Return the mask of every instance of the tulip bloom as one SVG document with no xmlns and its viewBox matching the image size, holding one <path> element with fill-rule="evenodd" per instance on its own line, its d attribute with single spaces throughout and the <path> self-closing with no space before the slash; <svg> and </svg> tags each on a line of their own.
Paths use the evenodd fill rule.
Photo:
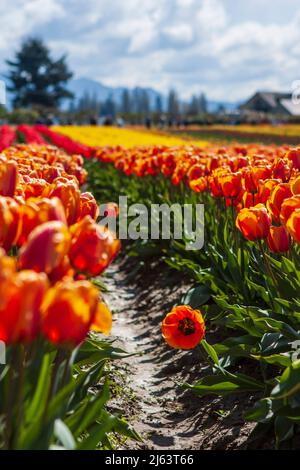
<svg viewBox="0 0 300 470">
<path fill-rule="evenodd" d="M 292 161 L 293 168 L 300 170 L 300 149 L 292 149 L 287 152 L 286 157 L 291 161 Z"/>
<path fill-rule="evenodd" d="M 26 270 L 15 274 L 5 281 L 1 280 L 0 287 L 1 296 L 0 309 L 0 339 L 6 343 L 11 343 L 32 341 L 38 334 L 40 330 L 40 310 L 42 302 L 48 286 L 47 275 Z"/>
<path fill-rule="evenodd" d="M 52 221 L 41 225 L 35 228 L 31 233 L 26 244 L 22 248 L 20 252 L 19 265 L 21 269 L 32 269 L 37 272 L 44 272 L 49 274 L 60 265 L 69 250 L 71 237 L 66 225 L 58 221 Z"/>
<path fill-rule="evenodd" d="M 99 210 L 97 202 L 92 194 L 88 192 L 80 194 L 80 201 L 79 208 L 78 221 L 82 219 L 86 216 L 89 215 L 92 219 L 97 220 L 97 219 L 99 215 Z"/>
<path fill-rule="evenodd" d="M 17 164 L 11 160 L 7 162 L 0 162 L 0 195 L 4 196 L 13 197 L 15 193 L 18 180 L 18 171 Z"/>
<path fill-rule="evenodd" d="M 295 180 L 291 181 L 291 189 L 293 194 L 296 195 L 300 195 L 300 176 L 298 176 Z"/>
<path fill-rule="evenodd" d="M 245 238 L 251 241 L 255 241 L 260 239 L 264 239 L 268 237 L 271 223 L 271 218 L 268 213 L 267 210 L 263 204 L 258 204 L 251 208 L 245 208 L 240 211 L 237 217 L 236 222 L 236 226 L 241 232 Z"/>
<path fill-rule="evenodd" d="M 286 227 L 290 234 L 297 243 L 300 243 L 300 209 L 295 209 L 292 213 L 287 222 Z"/>
<path fill-rule="evenodd" d="M 68 225 L 72 225 L 76 222 L 78 217 L 78 213 L 80 209 L 80 192 L 77 185 L 65 178 L 58 178 L 53 184 L 48 196 L 49 198 L 58 197 L 61 201 L 64 207 Z"/>
<path fill-rule="evenodd" d="M 49 199 L 45 198 L 32 198 L 27 200 L 25 204 L 21 206 L 20 210 L 22 221 L 22 232 L 20 236 L 18 241 L 18 245 L 21 246 L 26 242 L 30 233 L 38 226 L 50 221 L 58 221 L 62 222 L 66 225 L 66 218 L 63 206 L 61 202 L 58 198 Z"/>
<path fill-rule="evenodd" d="M 193 310 L 190 306 L 182 305 L 173 308 L 165 317 L 162 323 L 162 334 L 167 344 L 174 348 L 183 349 L 190 349 L 195 348 L 204 337 L 205 329 L 204 320 L 200 311 L 198 310 Z"/>
<path fill-rule="evenodd" d="M 79 344 L 84 340 L 94 321 L 97 312 L 98 304 L 98 290 L 90 283 L 86 281 L 63 281 L 58 283 L 47 292 L 42 307 L 42 333 L 53 343 L 58 344 L 62 344 L 73 347 Z"/>
<path fill-rule="evenodd" d="M 285 225 L 290 217 L 294 210 L 299 209 L 300 209 L 300 195 L 298 195 L 285 199 L 283 202 L 281 206 L 280 219 L 281 223 Z"/>
<path fill-rule="evenodd" d="M 195 192 L 199 193 L 204 192 L 207 188 L 208 185 L 206 177 L 200 177 L 200 178 L 192 180 L 189 181 L 189 187 Z"/>
<path fill-rule="evenodd" d="M 280 222 L 280 213 L 282 204 L 284 200 L 292 196 L 290 185 L 286 183 L 281 183 L 274 188 L 268 201 L 267 202 L 267 207 L 272 216 L 274 221 L 278 223 Z"/>
<path fill-rule="evenodd" d="M 275 253 L 281 253 L 286 252 L 289 250 L 290 246 L 290 238 L 288 232 L 284 226 L 272 226 L 271 225 L 269 234 L 267 239 L 267 243 L 270 250 Z"/>
<path fill-rule="evenodd" d="M 93 331 L 102 333 L 107 336 L 110 332 L 112 327 L 112 315 L 109 309 L 105 303 L 103 302 L 99 302 L 98 305 L 95 317 L 92 325 L 91 328 Z"/>
<path fill-rule="evenodd" d="M 229 198 L 237 198 L 240 194 L 242 190 L 242 177 L 241 173 L 232 173 L 222 176 L 221 176 L 219 180 L 222 191 L 224 197 Z"/>
<path fill-rule="evenodd" d="M 18 238 L 20 234 L 21 226 L 21 222 L 19 206 L 15 200 L 8 197 L 4 197 L 0 196 L 0 247 L 3 247 L 7 252 L 11 247 L 15 245 Z"/>
<path fill-rule="evenodd" d="M 69 256 L 72 264 L 75 269 L 90 276 L 94 276 L 98 275 L 105 270 L 119 252 L 120 248 L 120 241 L 116 239 L 114 234 L 105 227 L 97 224 L 88 216 L 70 228 L 72 240 Z"/>
<path fill-rule="evenodd" d="M 274 188 L 279 184 L 280 184 L 280 180 L 276 179 L 267 179 L 269 180 L 262 181 L 260 182 L 259 187 L 258 193 L 259 197 L 259 202 L 265 204 L 270 197 L 271 194 Z"/>
</svg>

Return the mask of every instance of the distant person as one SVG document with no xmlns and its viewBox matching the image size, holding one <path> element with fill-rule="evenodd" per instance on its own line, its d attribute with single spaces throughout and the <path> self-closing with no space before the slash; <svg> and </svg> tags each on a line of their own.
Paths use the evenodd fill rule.
<svg viewBox="0 0 300 470">
<path fill-rule="evenodd" d="M 152 121 L 150 117 L 148 117 L 150 116 L 146 117 L 145 122 L 145 126 L 148 130 L 149 129 L 152 127 Z"/>
<path fill-rule="evenodd" d="M 112 126 L 113 124 L 113 117 L 111 115 L 107 115 L 104 120 L 104 126 Z"/>
<path fill-rule="evenodd" d="M 123 118 L 122 117 L 118 117 L 116 120 L 116 123 L 117 127 L 122 128 L 125 126 L 125 122 Z"/>
<path fill-rule="evenodd" d="M 91 116 L 89 119 L 89 124 L 92 126 L 94 126 L 98 125 L 98 118 L 95 116 Z"/>
</svg>

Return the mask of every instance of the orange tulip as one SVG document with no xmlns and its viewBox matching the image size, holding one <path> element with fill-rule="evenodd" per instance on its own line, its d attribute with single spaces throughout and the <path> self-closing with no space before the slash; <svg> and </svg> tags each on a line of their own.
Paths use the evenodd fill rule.
<svg viewBox="0 0 300 470">
<path fill-rule="evenodd" d="M 279 159 L 273 166 L 273 178 L 277 179 L 281 179 L 283 183 L 284 182 L 288 181 L 290 177 L 291 169 L 283 159 Z"/>
<path fill-rule="evenodd" d="M 88 192 L 87 192 L 80 194 L 80 201 L 79 208 L 78 221 L 84 218 L 84 217 L 88 215 L 92 217 L 92 219 L 97 220 L 97 219 L 99 215 L 99 210 L 97 202 L 92 194 Z"/>
<path fill-rule="evenodd" d="M 286 227 L 290 234 L 297 243 L 300 243 L 300 209 L 295 209 L 292 213 L 287 222 Z"/>
<path fill-rule="evenodd" d="M 297 149 L 292 149 L 287 152 L 286 157 L 291 161 L 292 161 L 293 168 L 300 170 L 300 150 L 299 148 Z"/>
<path fill-rule="evenodd" d="M 300 177 L 299 175 L 296 179 L 291 181 L 291 189 L 293 194 L 296 195 L 300 195 Z"/>
<path fill-rule="evenodd" d="M 280 180 L 276 179 L 267 179 L 269 180 L 261 181 L 259 184 L 259 188 L 258 192 L 259 196 L 259 202 L 265 204 L 270 197 L 271 194 L 274 188 L 279 184 L 280 184 Z"/>
<path fill-rule="evenodd" d="M 19 206 L 15 200 L 8 197 L 4 197 L 0 196 L 0 247 L 2 247 L 7 251 L 16 244 L 16 242 L 19 237 L 21 229 L 21 222 Z"/>
<path fill-rule="evenodd" d="M 69 250 L 71 237 L 66 225 L 58 221 L 52 221 L 41 225 L 35 228 L 30 234 L 26 244 L 21 248 L 19 260 L 19 265 L 21 269 L 32 269 L 37 272 L 44 272 L 49 274 L 60 265 Z"/>
<path fill-rule="evenodd" d="M 103 212 L 104 217 L 115 218 L 119 215 L 119 209 L 118 204 L 117 204 L 113 202 L 108 202 L 105 206 Z"/>
<path fill-rule="evenodd" d="M 278 223 L 280 222 L 280 216 L 281 206 L 284 200 L 292 196 L 290 185 L 286 183 L 281 183 L 276 186 L 273 190 L 269 199 L 267 202 L 267 207 L 272 216 L 274 221 Z"/>
<path fill-rule="evenodd" d="M 21 246 L 27 241 L 29 235 L 33 229 L 42 224 L 51 221 L 60 221 L 66 224 L 66 218 L 63 206 L 61 202 L 58 198 L 49 199 L 45 198 L 29 198 L 26 202 L 20 209 L 22 221 L 22 232 L 20 236 L 18 241 L 18 245 Z"/>
<path fill-rule="evenodd" d="M 18 171 L 17 164 L 11 160 L 7 162 L 0 162 L 0 195 L 4 196 L 13 197 L 15 193 L 18 180 Z"/>
<path fill-rule="evenodd" d="M 72 264 L 75 269 L 88 275 L 93 276 L 98 275 L 105 270 L 118 253 L 120 249 L 120 241 L 116 239 L 114 234 L 105 227 L 97 224 L 95 222 L 90 216 L 86 216 L 86 217 L 70 228 L 72 239 L 71 248 L 69 254 L 70 259 Z"/>
<path fill-rule="evenodd" d="M 271 251 L 275 253 L 279 253 L 286 252 L 289 250 L 290 246 L 290 238 L 288 232 L 284 226 L 272 226 L 271 225 L 269 234 L 267 239 L 267 243 Z"/>
<path fill-rule="evenodd" d="M 98 290 L 90 283 L 86 281 L 63 281 L 58 283 L 47 292 L 42 307 L 42 333 L 53 343 L 58 344 L 62 344 L 73 347 L 82 342 L 85 338 L 96 316 L 98 305 Z"/>
<path fill-rule="evenodd" d="M 208 184 L 207 183 L 207 178 L 205 177 L 201 177 L 199 178 L 194 180 L 190 180 L 189 183 L 189 187 L 195 192 L 199 193 L 204 192 L 207 188 Z"/>
<path fill-rule="evenodd" d="M 300 209 L 300 195 L 296 195 L 296 196 L 291 197 L 284 200 L 281 206 L 280 219 L 281 223 L 285 225 L 287 222 L 292 213 L 295 209 Z"/>
<path fill-rule="evenodd" d="M 245 208 L 240 211 L 237 217 L 236 221 L 236 225 L 246 239 L 253 241 L 260 239 L 264 239 L 268 237 L 271 223 L 271 218 L 268 213 L 267 210 L 263 204 L 258 204 L 251 208 Z"/>
<path fill-rule="evenodd" d="M 254 167 L 247 168 L 244 174 L 245 187 L 248 192 L 257 192 L 260 181 L 263 180 L 270 179 L 272 174 L 272 170 L 270 167 L 264 166 L 252 166 Z"/>
<path fill-rule="evenodd" d="M 200 311 L 198 310 L 193 310 L 190 306 L 182 305 L 173 308 L 166 316 L 162 323 L 162 334 L 165 340 L 171 347 L 181 349 L 190 349 L 195 348 L 204 337 L 205 329 L 204 320 Z"/>
<path fill-rule="evenodd" d="M 0 290 L 1 294 L 0 309 L 0 340 L 9 343 L 23 342 L 32 341 L 38 334 L 40 330 L 40 310 L 42 302 L 48 286 L 47 278 L 45 274 L 25 270 L 11 276 L 6 282 L 0 281 Z"/>
<path fill-rule="evenodd" d="M 65 178 L 57 178 L 50 189 L 48 197 L 50 198 L 57 197 L 60 199 L 64 207 L 68 225 L 74 224 L 77 220 L 80 209 L 80 192 L 77 185 Z"/>
<path fill-rule="evenodd" d="M 96 332 L 100 332 L 106 335 L 110 333 L 112 326 L 112 315 L 109 309 L 105 303 L 103 302 L 99 302 L 98 305 L 95 317 L 92 324 L 91 329 L 92 330 Z"/>
<path fill-rule="evenodd" d="M 222 191 L 224 197 L 229 198 L 237 198 L 240 194 L 242 190 L 242 177 L 241 173 L 232 173 L 222 176 L 221 176 L 219 180 Z"/>
</svg>

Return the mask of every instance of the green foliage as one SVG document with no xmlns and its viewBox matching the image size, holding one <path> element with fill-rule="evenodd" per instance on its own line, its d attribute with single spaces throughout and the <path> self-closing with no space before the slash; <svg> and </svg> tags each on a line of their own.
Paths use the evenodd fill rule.
<svg viewBox="0 0 300 470">
<path fill-rule="evenodd" d="M 49 345 L 40 342 L 28 350 L 23 346 L 11 346 L 8 351 L 8 365 L 2 367 L 0 378 L 0 393 L 3 398 L 0 402 L 0 448 L 33 450 L 54 448 L 65 449 L 104 449 L 113 448 L 113 435 L 125 438 L 141 439 L 123 419 L 108 412 L 106 405 L 110 397 L 108 375 L 106 371 L 108 362 L 126 356 L 126 353 L 109 342 L 99 340 L 95 334 L 72 353 L 65 350 L 55 350 Z"/>
<path fill-rule="evenodd" d="M 300 335 L 300 255 L 299 246 L 292 249 L 288 256 L 271 254 L 265 246 L 245 241 L 234 227 L 235 215 L 219 201 L 205 194 L 200 197 L 183 186 L 174 188 L 163 176 L 139 178 L 134 176 L 126 177 L 111 165 L 89 162 L 90 186 L 95 194 L 117 202 L 119 194 L 129 195 L 128 203 L 140 202 L 146 204 L 168 202 L 192 203 L 201 202 L 205 203 L 205 245 L 201 251 L 186 251 L 184 239 L 156 242 L 156 251 L 161 253 L 168 265 L 175 269 L 189 274 L 196 284 L 183 297 L 181 301 L 205 312 L 208 336 L 211 324 L 219 326 L 224 339 L 212 346 L 203 340 L 202 345 L 208 359 L 209 366 L 205 370 L 207 374 L 195 383 L 182 385 L 198 395 L 223 395 L 240 392 L 253 394 L 257 400 L 253 409 L 245 410 L 245 418 L 258 424 L 250 439 L 256 439 L 273 429 L 277 448 L 288 444 L 299 430 L 300 420 L 300 363 L 296 351 Z M 131 252 L 141 260 L 147 258 L 149 243 L 138 241 L 131 246 Z"/>
</svg>

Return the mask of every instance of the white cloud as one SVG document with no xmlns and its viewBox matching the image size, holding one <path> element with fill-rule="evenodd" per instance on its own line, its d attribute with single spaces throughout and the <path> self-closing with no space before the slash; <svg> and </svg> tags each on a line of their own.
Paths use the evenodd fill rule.
<svg viewBox="0 0 300 470">
<path fill-rule="evenodd" d="M 10 56 L 24 36 L 34 33 L 44 37 L 56 54 L 68 53 L 70 64 L 77 76 L 88 76 L 111 85 L 138 85 L 153 86 L 163 91 L 174 85 L 185 96 L 205 90 L 212 99 L 239 99 L 247 96 L 259 88 L 289 89 L 293 80 L 300 78 L 299 66 L 300 44 L 300 7 L 296 0 L 285 0 L 286 9 L 279 8 L 280 0 L 254 0 L 252 4 L 230 0 L 142 0 L 84 0 L 0 0 L 0 61 Z"/>
</svg>

